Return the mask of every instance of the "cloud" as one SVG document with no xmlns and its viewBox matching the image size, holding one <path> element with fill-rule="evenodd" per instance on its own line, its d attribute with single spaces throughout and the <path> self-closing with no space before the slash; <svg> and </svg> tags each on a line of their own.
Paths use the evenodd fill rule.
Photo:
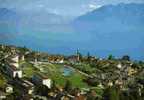
<svg viewBox="0 0 144 100">
<path fill-rule="evenodd" d="M 93 10 L 101 7 L 101 5 L 91 4 L 88 5 L 91 10 Z"/>
<path fill-rule="evenodd" d="M 98 7 L 96 5 L 90 4 L 89 7 L 91 9 L 96 9 Z"/>
<path fill-rule="evenodd" d="M 58 14 L 56 13 L 63 15 L 74 16 L 78 16 L 89 11 L 96 9 L 104 5 L 114 4 L 123 3 L 144 3 L 144 0 L 0 0 L 0 8 L 5 7 L 3 8 L 15 9 L 17 11 L 22 12 L 24 10 L 28 10 L 26 11 L 30 10 L 33 11 L 37 10 L 42 12 L 44 10 L 50 9 L 52 13 L 53 11 L 54 13 Z M 84 5 L 84 7 L 81 7 L 81 5 Z"/>
<path fill-rule="evenodd" d="M 101 7 L 102 7 L 102 5 L 94 3 L 89 3 L 91 4 L 87 4 L 80 6 L 84 9 L 82 10 L 85 10 L 85 12 L 81 14 L 84 14 L 88 12 L 90 12 Z"/>
</svg>

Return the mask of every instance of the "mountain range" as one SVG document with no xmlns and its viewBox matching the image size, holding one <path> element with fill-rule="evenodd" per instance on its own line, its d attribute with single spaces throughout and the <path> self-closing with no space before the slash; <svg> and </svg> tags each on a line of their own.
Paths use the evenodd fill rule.
<svg viewBox="0 0 144 100">
<path fill-rule="evenodd" d="M 85 15 L 81 16 L 75 20 L 73 24 L 78 31 L 84 34 L 89 34 L 91 44 L 93 44 L 97 47 L 96 50 L 103 50 L 114 51 L 111 53 L 121 54 L 122 50 L 124 54 L 130 54 L 131 56 L 130 52 L 132 52 L 132 54 L 144 56 L 143 55 L 144 46 L 142 45 L 144 42 L 144 4 L 120 4 L 118 5 L 112 5 L 104 6 Z M 138 51 L 136 52 L 133 51 Z"/>
<path fill-rule="evenodd" d="M 107 5 L 94 10 L 94 11 L 86 13 L 86 14 L 78 17 L 73 20 L 70 20 L 62 16 L 54 14 L 43 12 L 44 13 L 38 12 L 33 12 L 17 13 L 11 10 L 4 8 L 0 8 L 0 33 L 1 37 L 0 39 L 0 43 L 14 44 L 24 46 L 24 45 L 37 50 L 48 51 L 52 53 L 62 53 L 67 54 L 72 53 L 79 48 L 83 53 L 90 52 L 95 55 L 102 56 L 102 57 L 107 55 L 112 54 L 116 56 L 121 56 L 126 54 L 131 56 L 136 59 L 143 59 L 144 57 L 143 50 L 144 52 L 144 45 L 143 47 L 144 39 L 144 4 L 134 4 L 132 3 L 130 4 Z"/>
</svg>

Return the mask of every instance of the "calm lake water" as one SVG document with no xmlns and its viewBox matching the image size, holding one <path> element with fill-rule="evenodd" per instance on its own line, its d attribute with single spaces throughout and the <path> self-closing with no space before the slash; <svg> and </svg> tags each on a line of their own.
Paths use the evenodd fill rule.
<svg viewBox="0 0 144 100">
<path fill-rule="evenodd" d="M 64 76 L 69 76 L 75 71 L 73 69 L 67 66 L 63 68 L 62 71 Z"/>
</svg>

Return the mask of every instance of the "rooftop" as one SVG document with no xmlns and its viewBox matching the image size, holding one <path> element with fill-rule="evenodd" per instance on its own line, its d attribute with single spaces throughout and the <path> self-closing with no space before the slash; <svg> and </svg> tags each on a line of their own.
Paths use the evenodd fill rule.
<svg viewBox="0 0 144 100">
<path fill-rule="evenodd" d="M 14 71 L 21 71 L 13 65 L 7 65 Z"/>
<path fill-rule="evenodd" d="M 48 77 L 42 74 L 38 73 L 36 73 L 35 76 L 38 77 L 42 78 L 43 79 L 50 79 Z"/>
</svg>

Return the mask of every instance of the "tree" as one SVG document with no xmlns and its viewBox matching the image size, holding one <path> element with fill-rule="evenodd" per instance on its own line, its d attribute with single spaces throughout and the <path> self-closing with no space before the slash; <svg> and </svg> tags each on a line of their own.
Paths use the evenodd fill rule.
<svg viewBox="0 0 144 100">
<path fill-rule="evenodd" d="M 15 100 L 16 98 L 15 99 L 14 94 L 9 94 L 11 95 L 7 95 L 6 100 Z"/>
<path fill-rule="evenodd" d="M 124 55 L 122 58 L 122 60 L 129 61 L 130 61 L 130 57 L 128 55 Z"/>
<path fill-rule="evenodd" d="M 18 48 L 21 54 L 25 55 L 26 52 L 30 50 L 25 47 L 27 46 L 22 47 Z"/>
<path fill-rule="evenodd" d="M 89 90 L 91 91 L 87 93 L 87 100 L 97 100 L 97 96 L 95 90 Z"/>
<path fill-rule="evenodd" d="M 18 97 L 19 99 L 22 95 L 22 93 L 20 89 L 14 88 L 14 92 L 11 94 L 12 96 L 13 97 L 9 96 L 12 98 L 9 100 L 13 100 L 14 97 L 14 100 L 19 100 Z"/>
<path fill-rule="evenodd" d="M 57 88 L 56 85 L 55 79 L 54 81 L 53 79 L 51 89 L 54 90 Z"/>
<path fill-rule="evenodd" d="M 121 91 L 120 94 L 120 100 L 130 100 L 129 95 L 130 94 L 126 91 Z"/>
<path fill-rule="evenodd" d="M 85 81 L 89 84 L 87 85 L 93 86 L 97 86 L 100 82 L 95 78 L 89 78 Z"/>
<path fill-rule="evenodd" d="M 0 87 L 2 87 L 3 88 L 6 83 L 6 81 L 5 77 L 2 77 L 4 76 L 0 74 Z"/>
<path fill-rule="evenodd" d="M 114 58 L 114 56 L 112 54 L 108 56 L 108 60 L 113 60 Z"/>
<path fill-rule="evenodd" d="M 134 68 L 135 68 L 139 69 L 140 67 L 138 63 L 133 63 L 131 67 Z"/>
<path fill-rule="evenodd" d="M 142 91 L 141 98 L 141 100 L 144 100 L 144 88 L 140 91 Z"/>
<path fill-rule="evenodd" d="M 87 54 L 87 62 L 90 62 L 91 58 L 89 51 Z"/>
<path fill-rule="evenodd" d="M 71 95 L 76 96 L 77 96 L 78 93 L 80 93 L 80 88 L 75 88 L 71 91 Z"/>
<path fill-rule="evenodd" d="M 47 86 L 43 85 L 39 85 L 41 86 L 38 86 L 35 88 L 36 94 L 43 96 L 48 96 L 48 94 L 49 90 Z"/>
<path fill-rule="evenodd" d="M 67 79 L 64 89 L 66 90 L 64 91 L 70 92 L 72 89 L 72 85 L 70 81 L 68 80 Z"/>
<path fill-rule="evenodd" d="M 115 87 L 109 87 L 105 89 L 103 96 L 104 96 L 104 100 L 119 100 L 120 98 L 119 93 L 119 89 L 118 89 Z"/>
<path fill-rule="evenodd" d="M 141 96 L 140 98 L 139 93 L 137 89 L 134 90 L 133 89 L 130 93 L 130 94 L 129 98 L 130 96 L 130 100 L 141 100 Z"/>
</svg>

